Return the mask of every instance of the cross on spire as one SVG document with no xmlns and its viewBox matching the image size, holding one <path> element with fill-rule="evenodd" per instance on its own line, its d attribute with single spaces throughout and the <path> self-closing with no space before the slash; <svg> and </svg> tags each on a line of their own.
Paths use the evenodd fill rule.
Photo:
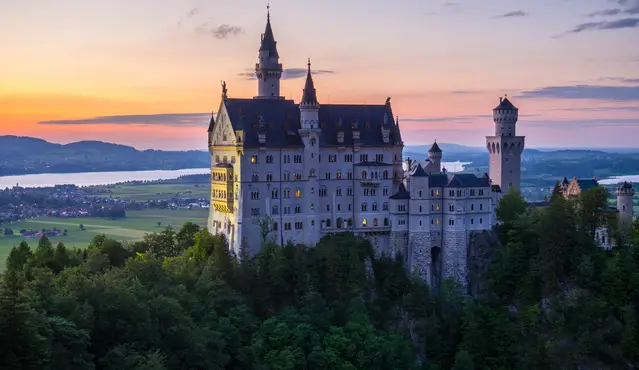
<svg viewBox="0 0 639 370">
<path fill-rule="evenodd" d="M 308 69 L 309 73 L 310 71 L 311 65 L 311 61 L 309 56 L 308 61 L 308 65 L 307 63 Z"/>
<path fill-rule="evenodd" d="M 267 21 L 270 21 L 270 3 L 267 3 Z"/>
</svg>

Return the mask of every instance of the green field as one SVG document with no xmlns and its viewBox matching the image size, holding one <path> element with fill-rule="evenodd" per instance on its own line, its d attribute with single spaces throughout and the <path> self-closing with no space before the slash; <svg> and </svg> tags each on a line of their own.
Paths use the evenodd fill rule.
<svg viewBox="0 0 639 370">
<path fill-rule="evenodd" d="M 29 229 L 36 230 L 57 228 L 61 230 L 68 229 L 68 236 L 51 237 L 52 243 L 62 242 L 69 247 L 86 247 L 91 239 L 98 234 L 104 234 L 114 239 L 121 240 L 137 240 L 143 238 L 146 233 L 161 231 L 164 227 L 169 226 L 179 229 L 184 223 L 190 221 L 205 227 L 208 215 L 208 209 L 178 210 L 157 210 L 127 211 L 127 218 L 115 220 L 96 218 L 65 218 L 43 217 L 15 223 L 2 225 L 14 230 L 16 234 L 22 229 Z M 26 238 L 16 235 L 14 236 L 0 236 L 0 270 L 4 270 L 4 262 L 12 247 L 18 244 L 23 240 L 27 240 L 32 248 L 38 243 L 36 238 Z M 80 223 L 84 225 L 85 231 L 79 229 Z M 158 227 L 158 222 L 163 223 Z"/>
<path fill-rule="evenodd" d="M 104 186 L 98 188 L 110 190 L 113 197 L 125 198 L 140 201 L 164 199 L 165 200 L 177 195 L 184 197 L 203 198 L 208 199 L 210 196 L 210 185 L 204 184 L 141 184 L 137 185 L 131 184 L 121 184 L 123 185 Z"/>
</svg>

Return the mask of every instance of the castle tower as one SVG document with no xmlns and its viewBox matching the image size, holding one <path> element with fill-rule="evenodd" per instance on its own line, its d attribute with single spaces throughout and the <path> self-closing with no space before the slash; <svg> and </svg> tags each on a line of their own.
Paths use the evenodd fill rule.
<svg viewBox="0 0 639 370">
<path fill-rule="evenodd" d="M 433 165 L 436 169 L 436 170 L 432 172 L 441 172 L 442 151 L 435 141 L 431 148 L 429 149 L 428 154 L 428 158 Z"/>
<path fill-rule="evenodd" d="M 310 57 L 308 63 L 308 68 L 305 85 L 299 106 L 300 112 L 300 125 L 299 134 L 304 144 L 304 167 L 305 173 L 304 177 L 307 178 L 307 183 L 306 196 L 309 200 L 307 204 L 319 206 L 319 182 L 317 177 L 319 170 L 319 143 L 321 131 L 319 123 L 319 112 L 320 106 L 318 102 L 311 72 Z M 308 219 L 305 225 L 310 225 L 308 232 L 305 232 L 306 244 L 313 245 L 320 237 L 320 222 L 318 210 L 309 210 L 306 214 Z"/>
<path fill-rule="evenodd" d="M 254 97 L 256 99 L 284 99 L 280 94 L 280 81 L 283 71 L 282 64 L 279 63 L 279 55 L 277 51 L 276 43 L 273 33 L 270 21 L 270 9 L 267 13 L 267 22 L 265 31 L 261 38 L 261 43 L 258 57 L 258 61 L 255 65 L 255 71 L 258 82 L 258 96 Z"/>
<path fill-rule="evenodd" d="M 626 182 L 624 181 L 620 187 L 616 190 L 617 200 L 617 209 L 619 213 L 620 227 L 626 229 L 632 227 L 633 217 L 633 197 L 635 193 L 632 183 Z"/>
<path fill-rule="evenodd" d="M 521 164 L 521 155 L 523 151 L 525 143 L 525 136 L 516 136 L 516 124 L 518 120 L 518 109 L 505 97 L 500 99 L 499 105 L 493 109 L 493 120 L 495 124 L 495 136 L 486 136 L 487 148 L 490 154 L 489 169 L 489 176 L 493 185 L 499 185 L 503 193 L 507 192 L 510 188 L 520 189 L 521 176 L 520 172 Z"/>
</svg>

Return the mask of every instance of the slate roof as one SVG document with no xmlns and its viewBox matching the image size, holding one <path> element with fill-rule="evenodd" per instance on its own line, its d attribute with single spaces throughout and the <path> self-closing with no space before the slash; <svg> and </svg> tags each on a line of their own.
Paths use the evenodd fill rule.
<svg viewBox="0 0 639 370">
<path fill-rule="evenodd" d="M 427 174 L 421 165 L 422 164 L 418 164 L 415 170 L 412 174 L 411 176 L 420 177 L 428 176 Z"/>
<path fill-rule="evenodd" d="M 490 185 L 484 178 L 480 178 L 473 174 L 451 174 L 441 173 L 439 174 L 433 174 L 429 175 L 429 186 L 432 187 L 486 187 Z"/>
<path fill-rule="evenodd" d="M 568 185 L 569 183 L 569 181 L 568 180 L 565 176 L 561 183 L 563 185 Z"/>
<path fill-rule="evenodd" d="M 410 195 L 403 183 L 400 183 L 399 188 L 397 193 L 391 196 L 390 195 L 390 199 L 395 199 L 399 200 L 406 199 L 410 199 Z"/>
<path fill-rule="evenodd" d="M 301 104 L 318 104 L 316 93 L 316 89 L 315 89 L 311 73 L 310 64 L 310 59 L 308 63 L 308 68 L 306 80 L 301 101 Z"/>
<path fill-rule="evenodd" d="M 270 56 L 279 58 L 279 54 L 278 54 L 276 46 L 277 42 L 275 40 L 270 21 L 270 13 L 267 18 L 267 22 L 265 31 L 262 37 L 261 43 L 259 51 L 269 50 Z"/>
<path fill-rule="evenodd" d="M 633 186 L 631 182 L 624 181 L 620 187 L 620 189 L 632 189 Z"/>
<path fill-rule="evenodd" d="M 299 107 L 291 100 L 259 99 L 246 99 L 226 98 L 224 103 L 234 130 L 244 130 L 244 147 L 303 147 L 303 143 L 298 133 L 300 117 Z M 401 143 L 401 135 L 393 117 L 390 105 L 348 105 L 326 104 L 319 107 L 320 128 L 322 129 L 319 146 L 350 146 L 354 144 L 353 131 L 360 131 L 359 145 L 383 147 L 396 145 Z M 262 145 L 258 143 L 257 133 L 260 125 L 260 118 L 264 122 L 261 129 L 266 131 L 266 143 Z M 384 143 L 382 136 L 382 126 L 390 131 L 388 143 Z M 344 131 L 344 143 L 338 143 L 337 138 L 338 131 Z"/>
<path fill-rule="evenodd" d="M 599 186 L 598 182 L 596 180 L 592 179 L 584 179 L 582 180 L 577 180 L 577 182 L 581 191 L 583 191 Z"/>
<path fill-rule="evenodd" d="M 442 153 L 442 151 L 435 141 L 434 143 L 430 149 L 429 148 L 429 152 L 436 153 Z"/>
<path fill-rule="evenodd" d="M 496 108 L 495 106 L 494 110 L 518 110 L 508 99 L 507 97 L 502 98 L 504 99 L 500 98 L 500 103 Z"/>
</svg>

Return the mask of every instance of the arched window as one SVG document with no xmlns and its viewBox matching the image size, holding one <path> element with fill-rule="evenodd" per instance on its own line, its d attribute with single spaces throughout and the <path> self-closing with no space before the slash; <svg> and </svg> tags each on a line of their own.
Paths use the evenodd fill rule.
<svg viewBox="0 0 639 370">
<path fill-rule="evenodd" d="M 376 227 L 378 226 L 378 220 L 379 219 L 375 218 L 373 220 L 373 226 Z"/>
<path fill-rule="evenodd" d="M 252 181 L 255 182 L 259 181 L 259 177 L 258 173 L 253 173 L 252 176 Z"/>
<path fill-rule="evenodd" d="M 384 218 L 384 226 L 389 226 L 389 220 L 388 218 Z"/>
<path fill-rule="evenodd" d="M 296 198 L 300 198 L 301 196 L 301 189 L 297 188 L 295 191 L 295 196 Z"/>
<path fill-rule="evenodd" d="M 363 170 L 361 174 L 361 178 L 364 179 L 368 178 L 367 177 L 367 171 L 365 170 Z"/>
<path fill-rule="evenodd" d="M 284 191 L 284 196 L 282 197 L 286 198 L 290 198 L 290 189 L 286 188 Z"/>
<path fill-rule="evenodd" d="M 313 137 L 310 141 L 310 145 L 313 146 L 317 145 L 316 144 L 316 139 L 314 138 Z"/>
<path fill-rule="evenodd" d="M 388 170 L 384 170 L 383 175 L 383 179 L 388 179 L 388 174 L 389 176 Z"/>
<path fill-rule="evenodd" d="M 277 205 L 274 205 L 272 208 L 272 214 L 274 215 L 278 215 L 279 213 L 279 209 Z"/>
<path fill-rule="evenodd" d="M 311 169 L 309 172 L 309 177 L 314 177 L 315 175 L 315 169 Z"/>
<path fill-rule="evenodd" d="M 272 199 L 278 199 L 278 189 L 273 189 L 272 192 Z"/>
<path fill-rule="evenodd" d="M 336 221 L 336 227 L 338 228 L 342 228 L 343 226 L 343 220 L 342 218 L 338 218 Z"/>
<path fill-rule="evenodd" d="M 362 221 L 362 226 L 365 227 L 367 226 L 367 220 L 365 217 Z"/>
<path fill-rule="evenodd" d="M 326 219 L 326 227 L 331 227 L 331 219 Z"/>
</svg>

